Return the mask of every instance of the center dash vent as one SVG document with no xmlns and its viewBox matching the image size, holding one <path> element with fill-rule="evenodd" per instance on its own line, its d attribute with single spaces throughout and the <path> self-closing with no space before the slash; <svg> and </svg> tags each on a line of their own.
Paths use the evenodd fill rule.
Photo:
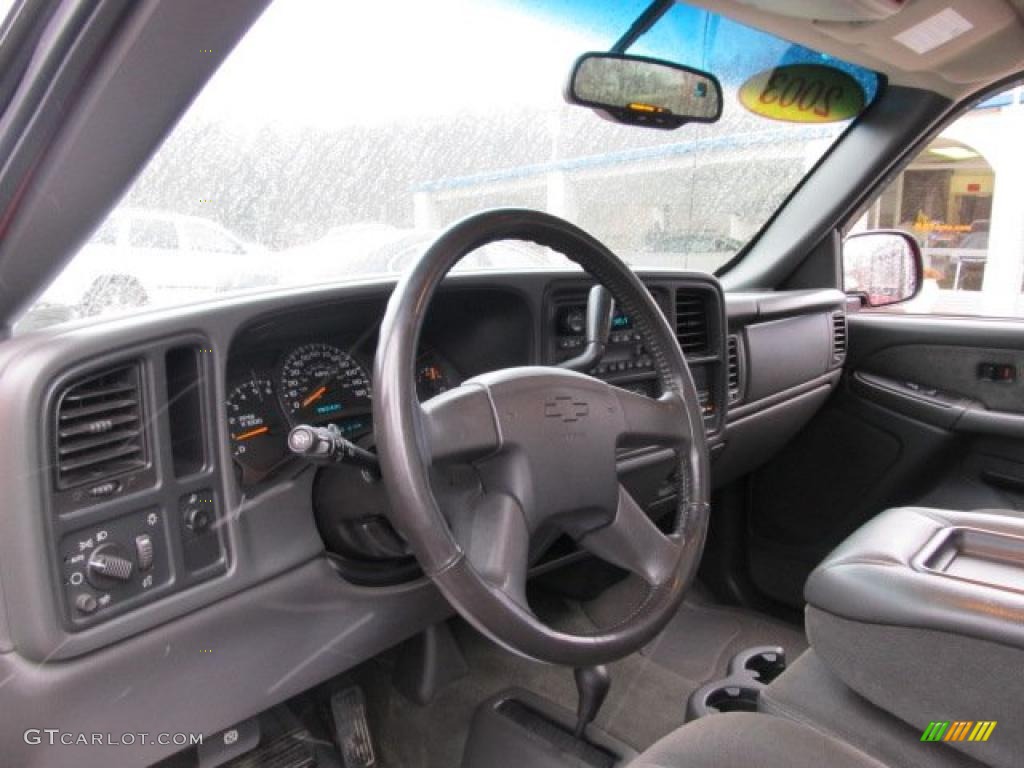
<svg viewBox="0 0 1024 768">
<path fill-rule="evenodd" d="M 832 358 L 834 363 L 840 363 L 845 359 L 847 348 L 847 320 L 845 312 L 837 312 L 832 315 L 833 329 L 833 353 Z"/>
<path fill-rule="evenodd" d="M 116 367 L 80 379 L 63 390 L 59 396 L 55 416 L 57 485 L 62 489 L 99 481 L 146 466 L 139 364 L 131 364 Z"/>
<path fill-rule="evenodd" d="M 703 355 L 710 353 L 710 338 L 706 297 L 698 293 L 689 293 L 681 290 L 676 292 L 675 304 L 676 316 L 676 336 L 683 353 L 689 356 Z"/>
<path fill-rule="evenodd" d="M 727 372 L 728 399 L 730 404 L 737 402 L 741 399 L 741 374 L 739 356 L 739 341 L 737 336 L 733 335 L 728 337 L 727 342 L 728 349 Z"/>
</svg>

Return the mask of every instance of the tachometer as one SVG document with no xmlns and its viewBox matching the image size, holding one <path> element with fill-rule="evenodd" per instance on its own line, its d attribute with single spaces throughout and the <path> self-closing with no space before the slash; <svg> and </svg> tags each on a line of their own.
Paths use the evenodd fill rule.
<svg viewBox="0 0 1024 768">
<path fill-rule="evenodd" d="M 351 424 L 365 422 L 368 429 L 372 400 L 372 393 L 370 379 L 363 367 L 350 355 L 336 347 L 322 343 L 311 343 L 295 349 L 286 357 L 281 369 L 279 394 L 288 416 L 294 424 L 331 422 Z"/>
<path fill-rule="evenodd" d="M 232 454 L 238 464 L 245 470 L 257 475 L 264 475 L 285 458 L 287 429 L 279 407 L 275 399 L 274 385 L 270 379 L 255 376 L 240 383 L 230 390 L 226 403 L 227 416 Z"/>
</svg>

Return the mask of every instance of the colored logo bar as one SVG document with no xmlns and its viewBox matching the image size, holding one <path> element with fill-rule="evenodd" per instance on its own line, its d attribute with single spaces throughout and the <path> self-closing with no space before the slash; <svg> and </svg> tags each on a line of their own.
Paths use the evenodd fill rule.
<svg viewBox="0 0 1024 768">
<path fill-rule="evenodd" d="M 983 742 L 988 741 L 998 721 L 932 721 L 924 731 L 921 737 L 921 742 L 960 742 L 964 741 Z"/>
</svg>

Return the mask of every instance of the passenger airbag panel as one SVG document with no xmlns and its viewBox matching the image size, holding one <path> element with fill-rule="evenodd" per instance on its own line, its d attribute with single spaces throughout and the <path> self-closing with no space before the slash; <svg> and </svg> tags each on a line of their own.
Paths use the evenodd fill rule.
<svg viewBox="0 0 1024 768">
<path fill-rule="evenodd" d="M 752 402 L 819 377 L 828 372 L 832 359 L 831 317 L 829 313 L 817 313 L 751 325 L 746 330 L 749 361 L 749 380 L 747 400 Z"/>
</svg>

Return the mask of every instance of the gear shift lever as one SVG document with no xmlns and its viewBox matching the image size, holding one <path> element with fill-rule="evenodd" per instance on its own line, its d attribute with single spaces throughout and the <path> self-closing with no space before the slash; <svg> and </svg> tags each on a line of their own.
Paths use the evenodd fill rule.
<svg viewBox="0 0 1024 768">
<path fill-rule="evenodd" d="M 595 719 L 608 693 L 611 683 L 609 672 L 603 664 L 597 666 L 577 668 L 573 670 L 578 696 L 577 721 L 574 734 L 577 739 L 581 739 L 587 726 Z"/>
</svg>

